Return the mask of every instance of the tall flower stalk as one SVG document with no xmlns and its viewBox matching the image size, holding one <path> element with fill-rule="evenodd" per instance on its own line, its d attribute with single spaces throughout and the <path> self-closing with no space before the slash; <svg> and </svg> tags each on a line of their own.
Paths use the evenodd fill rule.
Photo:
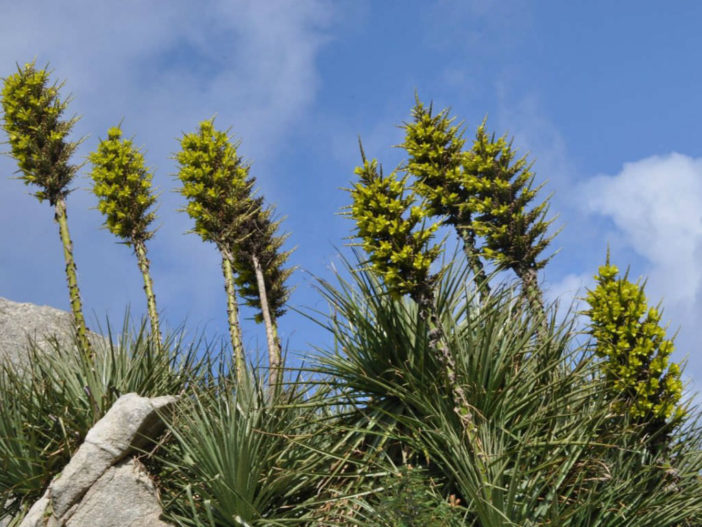
<svg viewBox="0 0 702 527">
<path fill-rule="evenodd" d="M 546 234 L 551 221 L 545 219 L 548 207 L 548 200 L 532 205 L 540 187 L 533 187 L 534 174 L 525 156 L 517 159 L 511 143 L 504 137 L 489 136 L 484 121 L 478 128 L 474 142 L 469 150 L 463 150 L 465 142 L 459 126 L 454 124 L 447 110 L 434 114 L 418 100 L 412 112 L 413 121 L 405 125 L 406 138 L 402 146 L 409 154 L 406 171 L 415 177 L 414 190 L 426 200 L 430 214 L 442 217 L 445 224 L 454 226 L 463 242 L 465 253 L 482 299 L 489 290 L 481 256 L 496 263 L 500 267 L 512 269 L 521 281 L 524 301 L 536 312 L 542 314 L 542 325 L 546 323 L 543 298 L 538 282 L 538 272 L 549 260 L 540 256 L 553 238 Z M 482 240 L 482 246 L 478 247 L 478 239 Z"/>
<path fill-rule="evenodd" d="M 131 140 L 122 139 L 122 131 L 118 126 L 108 130 L 108 137 L 100 142 L 96 151 L 90 154 L 89 158 L 94 167 L 91 173 L 93 181 L 93 191 L 99 199 L 98 210 L 106 216 L 105 227 L 134 250 L 143 279 L 151 327 L 151 336 L 156 349 L 161 349 L 161 335 L 156 301 L 147 253 L 146 243 L 154 234 L 149 228 L 155 217 L 155 212 L 148 210 L 154 205 L 156 198 L 152 192 L 152 175 L 146 167 L 142 153 L 134 146 Z"/>
<path fill-rule="evenodd" d="M 533 187 L 534 175 L 525 155 L 518 159 L 510 141 L 505 136 L 496 139 L 494 134 L 489 137 L 484 121 L 477 131 L 473 146 L 464 159 L 464 169 L 466 176 L 476 190 L 472 207 L 476 212 L 472 225 L 476 233 L 484 238 L 485 244 L 482 250 L 483 255 L 500 266 L 512 269 L 522 282 L 523 296 L 534 312 L 545 315 L 543 297 L 538 281 L 538 271 L 545 266 L 549 259 L 541 256 L 553 238 L 545 235 L 552 220 L 545 219 L 548 209 L 548 199 L 531 207 L 540 187 Z"/>
<path fill-rule="evenodd" d="M 420 316 L 429 329 L 429 348 L 443 365 L 446 376 L 445 380 L 452 394 L 456 411 L 474 447 L 481 451 L 480 439 L 475 434 L 475 423 L 467 395 L 456 377 L 456 362 L 450 350 L 438 313 L 434 288 L 437 277 L 431 274 L 431 266 L 440 253 L 440 246 L 430 243 L 439 226 L 438 222 L 426 225 L 429 214 L 425 205 L 415 205 L 416 195 L 406 189 L 407 176 L 398 179 L 396 171 L 384 177 L 376 160 L 368 161 L 361 148 L 363 165 L 356 168 L 355 173 L 360 179 L 351 190 L 352 203 L 349 215 L 356 221 L 356 236 L 361 239 L 363 248 L 369 256 L 369 265 L 382 277 L 391 293 L 397 295 L 409 295 L 417 304 Z"/>
<path fill-rule="evenodd" d="M 253 182 L 248 176 L 248 167 L 238 155 L 237 149 L 226 133 L 215 129 L 213 120 L 206 120 L 201 123 L 197 132 L 186 134 L 181 138 L 181 150 L 175 157 L 180 166 L 178 176 L 182 184 L 179 192 L 189 200 L 185 210 L 195 221 L 194 231 L 204 240 L 214 242 L 222 258 L 221 264 L 224 277 L 230 335 L 238 378 L 244 374 L 245 360 L 240 327 L 233 266 L 235 243 L 241 236 L 242 223 L 255 212 L 254 204 L 250 198 Z"/>
<path fill-rule="evenodd" d="M 282 359 L 282 348 L 278 332 L 277 319 L 285 313 L 285 306 L 290 292 L 286 282 L 293 269 L 283 267 L 292 251 L 282 251 L 281 249 L 287 235 L 276 236 L 281 221 L 272 221 L 273 208 L 264 208 L 261 196 L 254 199 L 256 212 L 243 222 L 242 236 L 236 244 L 235 257 L 237 281 L 241 295 L 245 298 L 248 305 L 259 310 L 255 317 L 256 321 L 265 323 L 269 360 L 269 382 L 272 392 L 278 387 L 281 381 Z"/>
<path fill-rule="evenodd" d="M 63 247 L 66 275 L 72 312 L 75 324 L 77 343 L 85 353 L 92 355 L 92 349 L 88 337 L 77 278 L 76 264 L 73 255 L 73 247 L 68 226 L 66 207 L 66 199 L 70 191 L 69 186 L 77 170 L 76 165 L 71 164 L 70 159 L 79 143 L 66 139 L 77 119 L 64 119 L 63 115 L 68 105 L 68 101 L 59 97 L 60 85 L 50 82 L 49 73 L 44 69 L 37 69 L 33 62 L 17 68 L 17 72 L 5 78 L 2 94 L 2 105 L 4 113 L 3 127 L 8 136 L 12 156 L 16 159 L 23 183 L 39 187 L 34 195 L 40 202 L 47 201 L 53 207 Z"/>
</svg>

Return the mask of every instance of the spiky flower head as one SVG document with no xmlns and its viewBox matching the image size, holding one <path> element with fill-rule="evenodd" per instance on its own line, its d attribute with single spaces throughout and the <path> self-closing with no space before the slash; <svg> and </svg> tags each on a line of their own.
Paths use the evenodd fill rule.
<svg viewBox="0 0 702 527">
<path fill-rule="evenodd" d="M 256 255 L 263 272 L 269 311 L 277 319 L 286 313 L 285 306 L 290 294 L 290 288 L 285 284 L 294 269 L 284 267 L 293 250 L 282 251 L 282 246 L 287 238 L 287 234 L 277 235 L 281 220 L 273 221 L 273 208 L 263 208 L 263 201 L 261 197 L 254 198 L 256 212 L 245 219 L 242 225 L 241 236 L 233 251 L 235 256 L 235 266 L 237 273 L 237 283 L 240 293 L 248 305 L 259 310 L 255 316 L 255 321 L 260 322 L 264 319 L 261 311 L 260 292 L 258 288 L 253 264 L 252 255 Z"/>
<path fill-rule="evenodd" d="M 34 194 L 40 201 L 48 200 L 53 207 L 59 199 L 65 198 L 69 192 L 68 186 L 76 172 L 77 167 L 68 162 L 78 143 L 66 139 L 77 119 L 61 119 L 69 101 L 59 98 L 60 85 L 50 83 L 49 74 L 45 69 L 36 69 L 34 63 L 29 63 L 5 79 L 2 94 L 2 103 L 4 114 L 3 127 L 8 137 L 12 155 L 16 159 L 25 184 L 40 187 Z"/>
<path fill-rule="evenodd" d="M 618 268 L 610 264 L 608 256 L 606 265 L 600 267 L 595 279 L 597 284 L 594 290 L 588 291 L 586 299 L 590 307 L 586 312 L 591 321 L 590 331 L 596 342 L 595 353 L 602 359 L 601 368 L 604 376 L 615 394 L 624 396 L 627 411 L 636 419 L 652 419 L 662 421 L 672 418 L 676 420 L 683 416 L 683 411 L 678 405 L 682 391 L 682 383 L 680 379 L 680 367 L 675 363 L 668 363 L 673 349 L 673 341 L 665 338 L 665 329 L 660 326 L 661 314 L 659 310 L 648 306 L 642 285 L 629 282 L 626 275 L 618 279 Z"/>
<path fill-rule="evenodd" d="M 477 131 L 475 140 L 471 149 L 464 158 L 464 173 L 465 185 L 471 188 L 471 197 L 468 206 L 475 215 L 472 224 L 474 231 L 485 240 L 483 255 L 506 267 L 514 269 L 519 276 L 528 270 L 538 270 L 546 265 L 548 258 L 538 259 L 553 237 L 546 237 L 547 229 L 553 220 L 546 220 L 548 199 L 529 210 L 529 206 L 541 187 L 533 188 L 534 175 L 525 156 L 515 160 L 516 154 L 506 137 L 489 136 L 484 121 Z"/>
<path fill-rule="evenodd" d="M 112 233 L 121 238 L 128 244 L 149 239 L 154 234 L 147 229 L 155 217 L 155 213 L 148 210 L 155 202 L 156 198 L 152 193 L 152 175 L 146 167 L 142 153 L 134 146 L 131 140 L 122 138 L 122 131 L 118 126 L 108 129 L 108 137 L 100 142 L 96 151 L 90 154 L 89 159 L 93 166 L 91 174 L 94 194 L 99 198 L 98 210 L 106 216 L 105 225 Z"/>
<path fill-rule="evenodd" d="M 370 264 L 383 278 L 390 290 L 398 294 L 409 294 L 414 297 L 426 289 L 430 280 L 430 266 L 440 252 L 440 247 L 429 243 L 438 228 L 438 223 L 426 225 L 428 213 L 425 207 L 415 205 L 415 194 L 406 191 L 407 175 L 399 180 L 395 171 L 384 177 L 376 160 L 368 161 L 363 154 L 363 165 L 354 169 L 360 180 L 350 191 L 352 198 L 350 216 L 356 221 L 356 236 L 362 240 L 362 246 L 368 255 Z"/>
<path fill-rule="evenodd" d="M 446 224 L 458 224 L 467 213 L 467 195 L 470 190 L 465 186 L 462 171 L 463 149 L 465 142 L 459 125 L 454 124 L 454 119 L 450 117 L 447 108 L 433 116 L 431 105 L 428 109 L 418 99 L 412 111 L 413 122 L 404 124 L 406 136 L 402 147 L 408 152 L 408 161 L 405 169 L 417 179 L 413 187 L 417 193 L 426 199 L 429 215 L 445 216 Z"/>
<path fill-rule="evenodd" d="M 212 241 L 222 247 L 228 246 L 237 241 L 242 220 L 253 211 L 250 197 L 253 182 L 248 176 L 249 168 L 237 154 L 237 145 L 233 144 L 226 132 L 215 130 L 213 119 L 201 122 L 198 132 L 184 134 L 181 140 L 181 150 L 175 157 L 180 166 L 178 176 L 182 184 L 179 192 L 189 200 L 185 210 L 195 221 L 194 231 L 206 241 Z"/>
</svg>

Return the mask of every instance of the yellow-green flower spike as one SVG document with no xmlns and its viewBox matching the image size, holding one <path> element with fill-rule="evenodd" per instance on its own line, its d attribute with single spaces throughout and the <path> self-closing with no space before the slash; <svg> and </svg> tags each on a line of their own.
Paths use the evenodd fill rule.
<svg viewBox="0 0 702 527">
<path fill-rule="evenodd" d="M 475 194 L 479 189 L 475 188 L 475 179 L 466 177 L 463 165 L 465 154 L 462 150 L 465 144 L 460 127 L 449 116 L 448 110 L 444 110 L 434 115 L 431 107 L 427 108 L 418 99 L 412 111 L 413 121 L 405 124 L 405 142 L 401 145 L 408 153 L 406 172 L 415 178 L 413 189 L 426 200 L 428 212 L 434 216 L 441 216 L 444 223 L 454 226 L 463 243 L 465 253 L 482 297 L 490 291 L 485 272 L 476 243 L 476 233 L 472 223 L 472 201 Z"/>
<path fill-rule="evenodd" d="M 525 157 L 517 159 L 511 143 L 504 137 L 488 136 L 484 121 L 478 129 L 471 149 L 464 158 L 464 185 L 472 191 L 467 205 L 474 214 L 472 226 L 476 233 L 485 239 L 483 255 L 500 265 L 513 269 L 522 279 L 529 272 L 534 272 L 546 266 L 548 259 L 539 257 L 553 238 L 545 235 L 552 221 L 545 220 L 548 205 L 547 201 L 529 209 L 539 189 L 533 187 L 534 175 Z"/>
<path fill-rule="evenodd" d="M 98 210 L 106 216 L 105 225 L 112 233 L 121 238 L 130 246 L 137 240 L 146 241 L 154 234 L 147 229 L 155 217 L 155 213 L 149 211 L 156 199 L 152 192 L 152 175 L 146 167 L 142 153 L 134 146 L 131 140 L 122 139 L 122 130 L 118 127 L 109 129 L 107 139 L 101 141 L 96 151 L 90 154 L 89 159 L 93 166 L 91 174 L 94 194 L 99 198 Z"/>
<path fill-rule="evenodd" d="M 391 291 L 400 294 L 408 294 L 415 297 L 428 287 L 430 280 L 430 266 L 440 252 L 440 246 L 430 245 L 431 239 L 438 228 L 438 222 L 425 226 L 429 214 L 426 207 L 414 205 L 415 195 L 406 191 L 406 177 L 398 179 L 395 172 L 385 177 L 379 172 L 376 160 L 369 161 L 364 158 L 362 166 L 356 168 L 355 172 L 361 180 L 351 189 L 352 203 L 349 214 L 356 222 L 356 235 L 362 240 L 362 245 L 368 254 L 370 264 L 383 278 Z"/>
<path fill-rule="evenodd" d="M 38 186 L 39 190 L 34 194 L 40 201 L 48 200 L 53 207 L 59 199 L 66 197 L 69 192 L 68 186 L 78 169 L 68 162 L 78 143 L 69 141 L 67 137 L 77 119 L 62 120 L 68 102 L 59 98 L 59 85 L 50 83 L 48 71 L 35 68 L 34 62 L 21 67 L 15 74 L 8 76 L 5 80 L 2 92 L 2 105 L 4 113 L 3 127 L 9 139 L 12 156 L 16 159 L 25 184 Z"/>
<path fill-rule="evenodd" d="M 213 119 L 201 122 L 198 132 L 186 134 L 181 138 L 181 150 L 175 157 L 180 166 L 178 176 L 182 183 L 181 194 L 187 198 L 188 204 L 185 210 L 196 221 L 193 231 L 201 236 L 203 240 L 215 242 L 220 248 L 235 242 L 239 234 L 240 223 L 252 210 L 251 194 L 253 183 L 248 176 L 249 168 L 238 155 L 236 147 L 226 133 L 215 129 Z"/>
<path fill-rule="evenodd" d="M 143 278 L 152 332 L 152 339 L 157 349 L 161 349 L 161 338 L 153 282 L 150 273 L 150 264 L 145 243 L 154 233 L 147 229 L 155 217 L 155 213 L 149 211 L 156 199 L 152 192 L 152 175 L 146 167 L 142 153 L 134 146 L 131 140 L 122 139 L 122 130 L 118 127 L 109 128 L 107 139 L 100 141 L 97 150 L 89 155 L 89 159 L 93 166 L 91 174 L 93 182 L 93 191 L 99 200 L 98 210 L 106 216 L 105 226 L 114 234 L 134 249 Z"/>
<path fill-rule="evenodd" d="M 446 216 L 446 223 L 454 225 L 461 222 L 462 213 L 467 211 L 463 205 L 467 200 L 466 193 L 471 191 L 463 186 L 462 165 L 464 140 L 460 128 L 448 114 L 448 110 L 444 110 L 433 116 L 431 108 L 427 108 L 418 100 L 412 111 L 413 121 L 405 125 L 405 141 L 402 146 L 408 153 L 407 171 L 417 178 L 414 187 L 415 191 L 426 199 L 430 215 Z"/>
<path fill-rule="evenodd" d="M 678 405 L 682 392 L 679 365 L 668 362 L 673 349 L 673 342 L 665 338 L 665 329 L 660 326 L 661 314 L 658 309 L 648 307 L 642 285 L 629 282 L 626 276 L 618 278 L 618 267 L 609 264 L 609 256 L 605 265 L 599 268 L 595 289 L 588 292 L 586 298 L 590 308 L 586 312 L 591 321 L 590 331 L 596 342 L 595 354 L 602 359 L 601 370 L 615 396 L 622 396 L 624 403 L 618 409 L 628 412 L 633 418 L 642 421 L 664 422 L 669 419 L 675 421 L 682 417 L 683 411 Z"/>
<path fill-rule="evenodd" d="M 181 140 L 181 149 L 175 157 L 179 165 L 178 176 L 182 184 L 180 192 L 188 201 L 185 211 L 196 221 L 193 229 L 203 240 L 215 243 L 222 256 L 222 270 L 224 275 L 230 336 L 236 365 L 237 377 L 240 381 L 244 372 L 245 362 L 235 288 L 233 267 L 235 246 L 243 237 L 242 225 L 245 220 L 255 213 L 256 204 L 251 197 L 253 179 L 248 176 L 249 168 L 238 155 L 236 146 L 225 132 L 216 130 L 212 119 L 201 122 L 197 132 L 184 134 Z"/>
<path fill-rule="evenodd" d="M 33 195 L 41 201 L 47 200 L 55 211 L 55 219 L 58 224 L 64 252 L 65 268 L 70 300 L 75 323 L 77 341 L 82 350 L 92 358 L 93 352 L 87 333 L 87 329 L 82 311 L 82 302 L 78 286 L 76 265 L 73 255 L 73 247 L 68 227 L 66 198 L 70 191 L 68 187 L 78 168 L 70 163 L 70 158 L 79 143 L 66 140 L 77 119 L 62 120 L 68 102 L 59 98 L 59 86 L 49 82 L 49 73 L 43 69 L 36 69 L 34 63 L 29 63 L 5 79 L 2 91 L 2 105 L 4 113 L 3 127 L 8 136 L 12 156 L 16 159 L 25 184 L 40 187 Z"/>
</svg>

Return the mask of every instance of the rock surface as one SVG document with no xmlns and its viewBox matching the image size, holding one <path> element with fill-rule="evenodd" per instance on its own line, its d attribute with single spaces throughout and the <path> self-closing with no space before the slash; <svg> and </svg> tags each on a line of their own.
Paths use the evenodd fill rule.
<svg viewBox="0 0 702 527">
<path fill-rule="evenodd" d="M 66 527 L 84 527 L 89 526 L 112 527 L 165 527 L 169 525 L 159 519 L 162 510 L 158 498 L 157 490 L 145 469 L 134 459 L 127 459 L 118 465 L 110 468 L 99 478 L 82 499 L 80 505 L 66 523 Z"/>
<path fill-rule="evenodd" d="M 39 306 L 29 303 L 18 303 L 0 297 L 0 361 L 7 359 L 15 365 L 21 364 L 25 356 L 28 343 L 30 338 L 34 340 L 44 349 L 49 349 L 47 337 L 54 336 L 63 342 L 72 342 L 73 334 L 73 319 L 71 313 L 47 306 Z"/>
<path fill-rule="evenodd" d="M 43 497 L 34 504 L 19 527 L 43 527 L 64 526 L 77 527 L 126 526 L 163 527 L 167 525 L 158 519 L 161 511 L 156 490 L 148 476 L 132 458 L 121 463 L 133 450 L 142 447 L 147 440 L 156 436 L 163 427 L 158 413 L 168 411 L 175 403 L 177 398 L 170 396 L 146 398 L 133 394 L 126 394 L 118 399 L 111 409 L 87 434 L 84 442 L 61 473 L 53 480 Z"/>
</svg>

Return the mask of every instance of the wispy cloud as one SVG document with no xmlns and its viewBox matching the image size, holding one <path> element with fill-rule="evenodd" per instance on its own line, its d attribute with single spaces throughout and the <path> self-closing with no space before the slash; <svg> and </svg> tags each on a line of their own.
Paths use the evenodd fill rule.
<svg viewBox="0 0 702 527">
<path fill-rule="evenodd" d="M 655 156 L 625 164 L 620 172 L 613 176 L 600 175 L 579 186 L 585 209 L 593 214 L 604 216 L 613 222 L 617 233 L 616 244 L 632 250 L 646 261 L 647 295 L 651 303 L 662 301 L 665 312 L 665 318 L 672 321 L 671 333 L 680 328 L 678 343 L 680 354 L 696 353 L 702 337 L 702 328 L 699 323 L 702 313 L 702 268 L 700 264 L 702 253 L 702 159 L 675 153 L 662 156 Z M 702 365 L 698 359 L 689 365 L 697 378 L 702 378 Z M 626 262 L 613 262 L 623 268 Z"/>
<path fill-rule="evenodd" d="M 670 321 L 669 335 L 678 331 L 676 361 L 692 354 L 687 374 L 702 379 L 702 363 L 693 355 L 702 339 L 702 329 L 698 322 L 702 317 L 702 222 L 702 160 L 676 153 L 651 157 L 624 164 L 618 174 L 584 178 L 571 162 L 565 140 L 541 108 L 535 96 L 527 96 L 510 103 L 505 87 L 498 85 L 501 101 L 496 123 L 498 133 L 508 130 L 521 152 L 529 152 L 539 181 L 547 181 L 544 195 L 553 192 L 551 210 L 560 217 L 555 223 L 564 228 L 553 244 L 563 250 L 544 271 L 544 286 L 547 300 L 560 300 L 562 311 L 575 301 L 574 309 L 580 310 L 586 307 L 581 297 L 594 285 L 593 277 L 604 260 L 606 246 L 610 245 L 614 255 L 624 255 L 635 260 L 613 261 L 624 271 L 631 262 L 645 277 L 647 295 L 651 304 L 662 302 L 665 320 Z"/>
<path fill-rule="evenodd" d="M 609 217 L 624 235 L 624 242 L 647 260 L 651 267 L 649 275 L 651 290 L 670 304 L 692 307 L 698 294 L 702 275 L 699 258 L 702 241 L 702 159 L 694 159 L 684 155 L 674 153 L 666 156 L 654 156 L 635 162 L 625 164 L 620 172 L 613 176 L 597 176 L 581 186 L 587 210 Z"/>
</svg>

